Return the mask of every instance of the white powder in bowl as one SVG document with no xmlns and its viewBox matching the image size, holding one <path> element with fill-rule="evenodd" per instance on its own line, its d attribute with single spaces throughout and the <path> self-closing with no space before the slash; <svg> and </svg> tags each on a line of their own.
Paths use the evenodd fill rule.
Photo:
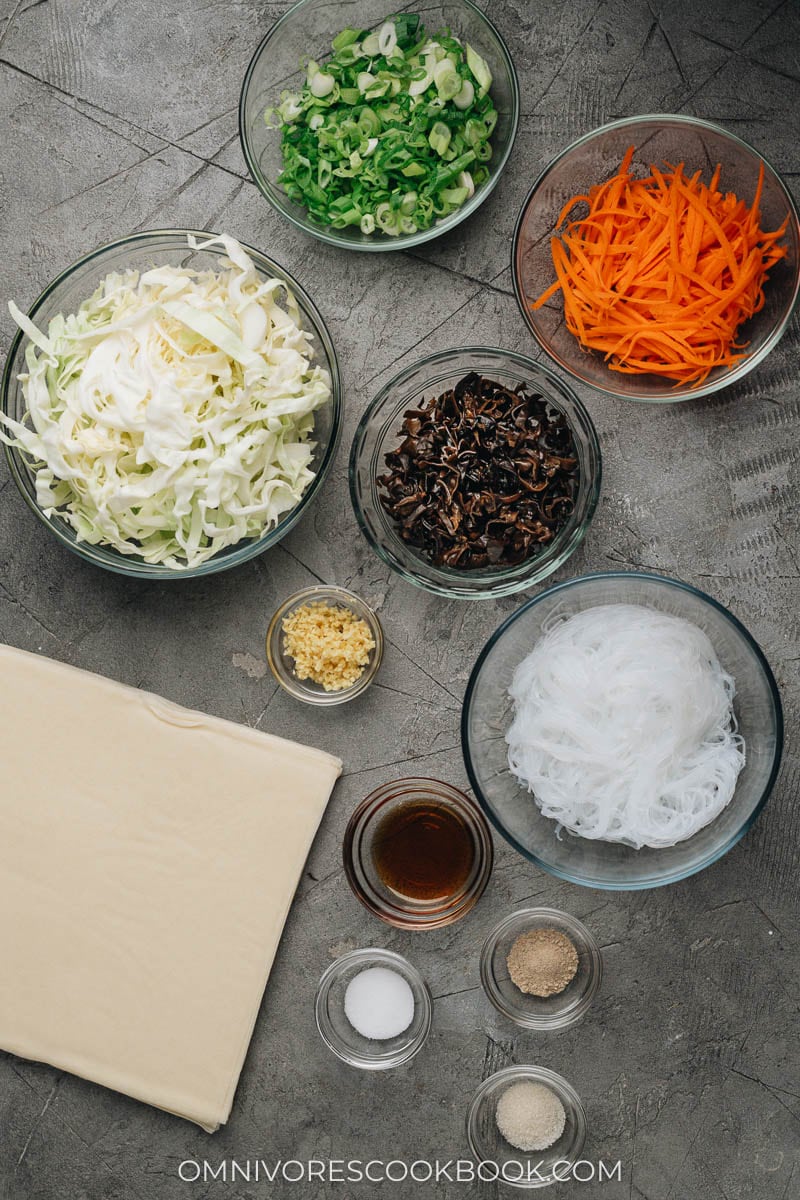
<svg viewBox="0 0 800 1200">
<path fill-rule="evenodd" d="M 396 971 L 383 967 L 371 967 L 362 971 L 349 982 L 344 995 L 344 1011 L 349 1022 L 362 1036 L 375 1040 L 386 1040 L 397 1036 L 405 1031 L 413 1020 L 415 1009 L 414 994 L 408 982 Z"/>
<path fill-rule="evenodd" d="M 554 1144 L 563 1132 L 566 1122 L 566 1112 L 558 1096 L 547 1086 L 528 1080 L 523 1080 L 512 1085 L 503 1093 L 498 1102 L 496 1112 L 496 1123 L 501 1134 L 511 1145 L 525 1152 L 544 1150 Z"/>
</svg>

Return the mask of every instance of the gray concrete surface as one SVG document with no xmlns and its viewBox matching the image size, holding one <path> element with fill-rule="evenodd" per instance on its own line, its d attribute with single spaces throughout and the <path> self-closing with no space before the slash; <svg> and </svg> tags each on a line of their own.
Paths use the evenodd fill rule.
<svg viewBox="0 0 800 1200">
<path fill-rule="evenodd" d="M 562 884 L 533 869 L 498 840 L 495 873 L 483 901 L 462 925 L 428 936 L 399 934 L 371 919 L 351 897 L 340 868 L 340 841 L 348 813 L 368 789 L 405 773 L 426 773 L 466 785 L 458 741 L 459 705 L 469 670 L 486 637 L 519 600 L 449 605 L 393 579 L 359 536 L 346 494 L 346 453 L 359 413 L 389 372 L 424 352 L 471 341 L 534 350 L 512 296 L 508 267 L 511 230 L 524 195 L 540 167 L 571 138 L 616 115 L 673 110 L 715 119 L 762 149 L 797 192 L 800 7 L 792 0 L 494 0 L 492 11 L 514 54 L 522 84 L 522 121 L 513 160 L 493 196 L 467 225 L 414 255 L 344 255 L 299 235 L 270 210 L 247 177 L 236 134 L 236 105 L 244 66 L 283 3 L 122 0 L 0 0 L 3 139 L 1 155 L 3 294 L 27 306 L 55 273 L 103 241 L 139 228 L 185 225 L 227 230 L 273 254 L 310 289 L 329 324 L 343 365 L 347 414 L 342 447 L 323 498 L 280 548 L 228 575 L 169 588 L 128 582 L 86 567 L 59 547 L 29 513 L 0 462 L 0 638 L 156 692 L 183 703 L 338 752 L 347 766 L 308 862 L 262 1008 L 229 1125 L 212 1139 L 187 1124 L 51 1068 L 0 1055 L 0 1194 L 6 1200 L 140 1200 L 214 1197 L 412 1195 L 495 1197 L 496 1186 L 190 1185 L 177 1179 L 180 1160 L 236 1158 L 454 1158 L 466 1153 L 463 1124 L 467 1098 L 481 1078 L 507 1062 L 540 1062 L 568 1076 L 584 1099 L 589 1119 L 588 1156 L 623 1163 L 622 1183 L 559 1187 L 567 1200 L 794 1200 L 800 1193 L 800 1052 L 798 1048 L 798 686 L 799 458 L 798 319 L 767 363 L 743 384 L 710 400 L 654 410 L 583 393 L 602 437 L 606 483 L 589 540 L 558 577 L 609 567 L 648 567 L 694 582 L 731 607 L 765 647 L 783 689 L 789 734 L 781 780 L 764 815 L 742 844 L 706 873 L 666 890 L 630 895 L 603 894 Z M 477 950 L 493 922 L 524 900 L 559 905 L 590 923 L 604 948 L 606 974 L 601 996 L 585 1024 L 558 1036 L 524 1034 L 495 1015 L 478 986 Z M 266 620 L 281 597 L 316 578 L 347 584 L 378 606 L 390 643 L 380 680 L 361 702 L 327 714 L 303 708 L 278 692 L 264 668 Z M 428 977 L 435 997 L 434 1029 L 426 1051 L 404 1070 L 375 1077 L 346 1069 L 327 1052 L 315 1033 L 310 1005 L 319 972 L 342 950 L 371 943 L 406 952 Z M 3 346 L 13 330 L 1 317 Z"/>
</svg>

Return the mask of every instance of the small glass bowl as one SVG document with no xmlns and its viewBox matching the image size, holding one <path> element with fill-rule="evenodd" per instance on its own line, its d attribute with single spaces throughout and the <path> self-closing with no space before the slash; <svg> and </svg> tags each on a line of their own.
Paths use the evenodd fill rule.
<svg viewBox="0 0 800 1200">
<path fill-rule="evenodd" d="M 269 203 L 294 226 L 328 244 L 347 250 L 376 251 L 404 251 L 443 235 L 472 215 L 495 188 L 509 159 L 519 120 L 519 88 L 515 70 L 505 43 L 488 16 L 469 0 L 428 0 L 419 11 L 430 34 L 445 26 L 484 56 L 493 74 L 492 97 L 499 116 L 491 141 L 490 177 L 461 208 L 426 229 L 394 237 L 379 231 L 365 236 L 357 225 L 339 229 L 314 222 L 304 207 L 290 199 L 277 181 L 283 166 L 280 131 L 266 126 L 264 112 L 277 103 L 283 90 L 298 88 L 303 80 L 302 63 L 312 57 L 321 61 L 330 55 L 332 39 L 347 26 L 362 29 L 375 28 L 394 10 L 387 0 L 299 0 L 277 20 L 256 49 L 245 75 L 239 105 L 239 132 L 244 158 L 256 186 Z"/>
<path fill-rule="evenodd" d="M 580 1158 L 585 1142 L 587 1126 L 586 1117 L 580 1098 L 570 1084 L 558 1074 L 545 1068 L 531 1065 L 519 1065 L 500 1070 L 483 1081 L 476 1090 L 468 1111 L 466 1125 L 468 1142 L 472 1153 L 479 1163 L 494 1163 L 497 1168 L 499 1181 L 523 1188 L 542 1187 L 569 1178 L 569 1169 Z M 528 1081 L 546 1086 L 559 1098 L 566 1112 L 566 1124 L 561 1137 L 547 1150 L 526 1152 L 514 1148 L 501 1134 L 496 1124 L 496 1111 L 499 1100 L 508 1087 L 521 1081 Z"/>
<path fill-rule="evenodd" d="M 485 890 L 493 865 L 493 844 L 488 823 L 477 805 L 462 792 L 441 781 L 427 778 L 404 778 L 383 785 L 368 795 L 353 812 L 345 832 L 343 844 L 343 864 L 350 887 L 357 898 L 372 914 L 388 924 L 405 930 L 429 930 L 454 923 L 471 910 Z M 372 849 L 376 832 L 387 813 L 408 802 L 427 800 L 452 808 L 463 818 L 472 837 L 475 854 L 470 876 L 459 891 L 443 900 L 425 901 L 399 895 L 384 884 L 374 867 Z"/>
<path fill-rule="evenodd" d="M 497 1010 L 521 1027 L 540 1031 L 564 1029 L 582 1019 L 593 1000 L 602 980 L 602 956 L 595 938 L 581 922 L 568 914 L 548 907 L 521 909 L 504 918 L 489 934 L 481 951 L 480 964 L 481 981 L 487 996 Z M 562 992 L 548 997 L 540 997 L 522 992 L 510 978 L 507 963 L 508 954 L 517 937 L 530 929 L 555 929 L 569 938 L 578 953 L 578 967 L 574 977 Z"/>
<path fill-rule="evenodd" d="M 270 621 L 266 641 L 267 660 L 277 682 L 290 694 L 297 699 L 310 704 L 321 706 L 337 705 L 353 699 L 367 689 L 378 671 L 382 659 L 384 642 L 381 624 L 375 612 L 359 597 L 346 589 L 332 585 L 315 585 L 292 594 L 277 610 Z M 366 666 L 357 680 L 349 687 L 336 691 L 328 691 L 310 679 L 297 679 L 292 668 L 293 659 L 285 652 L 282 621 L 303 604 L 322 602 L 347 608 L 369 625 L 375 644 Z"/>
<path fill-rule="evenodd" d="M 792 197 L 779 175 L 758 151 L 722 127 L 694 117 L 675 114 L 655 114 L 617 120 L 584 135 L 563 150 L 536 179 L 522 207 L 513 237 L 512 270 L 515 292 L 523 316 L 531 332 L 552 360 L 576 379 L 617 398 L 641 402 L 672 403 L 709 395 L 743 378 L 766 357 L 777 344 L 787 326 L 800 290 L 800 218 Z M 714 369 L 701 386 L 686 386 L 652 375 L 629 375 L 611 370 L 600 353 L 585 351 L 565 325 L 562 297 L 558 293 L 535 312 L 530 305 L 555 278 L 550 246 L 560 213 L 569 200 L 615 174 L 629 145 L 634 145 L 633 171 L 639 174 L 649 170 L 650 164 L 684 163 L 687 175 L 699 170 L 707 183 L 719 162 L 722 169 L 721 190 L 734 193 L 751 204 L 762 166 L 765 178 L 760 206 L 764 228 L 774 230 L 789 218 L 784 240 L 789 254 L 771 269 L 764 291 L 765 306 L 741 327 L 736 339 L 750 343 L 745 357 L 732 367 Z"/>
<path fill-rule="evenodd" d="M 352 443 L 349 467 L 351 501 L 362 532 L 378 556 L 407 581 L 430 592 L 453 599 L 492 599 L 532 587 L 559 568 L 581 543 L 589 527 L 598 502 L 602 475 L 600 445 L 590 415 L 570 387 L 547 367 L 512 351 L 492 348 L 464 347 L 436 353 L 402 370 L 381 389 L 360 420 Z M 524 381 L 566 417 L 575 442 L 580 473 L 573 513 L 550 544 L 519 565 L 465 570 L 437 566 L 399 536 L 395 523 L 380 501 L 377 479 L 385 471 L 385 454 L 397 446 L 404 412 L 452 387 L 472 371 L 516 389 Z"/>
<path fill-rule="evenodd" d="M 343 1062 L 364 1070 L 384 1070 L 396 1067 L 408 1061 L 418 1053 L 428 1036 L 431 1025 L 433 1005 L 431 993 L 420 973 L 403 957 L 393 952 L 377 948 L 365 948 L 352 951 L 336 959 L 323 973 L 318 986 L 315 1002 L 315 1014 L 318 1031 L 326 1044 Z M 380 1040 L 365 1038 L 351 1025 L 344 1011 L 344 999 L 347 986 L 354 977 L 369 967 L 384 967 L 394 971 L 407 981 L 413 992 L 415 1005 L 414 1017 L 408 1028 L 396 1037 Z"/>
</svg>

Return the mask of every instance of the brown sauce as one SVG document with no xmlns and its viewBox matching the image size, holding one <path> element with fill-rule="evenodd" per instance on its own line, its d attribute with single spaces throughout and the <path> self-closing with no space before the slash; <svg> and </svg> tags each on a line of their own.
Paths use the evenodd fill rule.
<svg viewBox="0 0 800 1200">
<path fill-rule="evenodd" d="M 475 845 L 469 828 L 460 814 L 453 809 L 434 800 L 415 800 L 401 804 L 385 815 L 377 826 L 372 847 L 374 867 L 385 886 L 400 896 L 419 901 L 445 900 L 461 892 L 470 878 L 476 857 Z"/>
</svg>

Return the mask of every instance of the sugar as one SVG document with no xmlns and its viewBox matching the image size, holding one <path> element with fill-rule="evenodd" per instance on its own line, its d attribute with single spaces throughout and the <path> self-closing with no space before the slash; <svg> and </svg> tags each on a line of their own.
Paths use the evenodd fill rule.
<svg viewBox="0 0 800 1200">
<path fill-rule="evenodd" d="M 344 999 L 344 1012 L 352 1027 L 364 1037 L 374 1040 L 388 1040 L 404 1032 L 412 1022 L 415 1010 L 415 1002 L 413 992 L 407 981 L 395 971 L 384 967 L 370 967 L 357 974 L 347 986 Z"/>
<path fill-rule="evenodd" d="M 527 1153 L 546 1149 L 555 1143 L 563 1133 L 566 1123 L 566 1112 L 560 1099 L 550 1088 L 530 1080 L 522 1080 L 512 1085 L 503 1092 L 496 1106 L 496 1124 L 503 1137 L 513 1146 Z"/>
</svg>

